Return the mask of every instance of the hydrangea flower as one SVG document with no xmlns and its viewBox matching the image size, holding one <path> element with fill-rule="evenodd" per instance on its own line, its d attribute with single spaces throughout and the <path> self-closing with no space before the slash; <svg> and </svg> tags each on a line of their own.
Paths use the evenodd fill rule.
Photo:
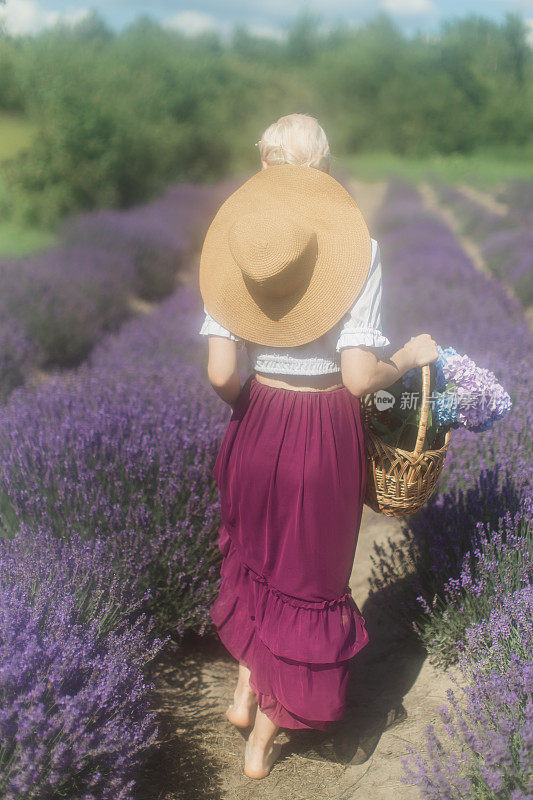
<svg viewBox="0 0 533 800">
<path fill-rule="evenodd" d="M 448 348 L 442 363 L 443 374 L 446 381 L 453 382 L 457 396 L 458 420 L 465 428 L 474 432 L 479 432 L 491 429 L 495 421 L 501 418 L 510 410 L 512 403 L 509 395 L 497 380 L 492 371 L 479 367 L 467 355 L 461 355 L 454 351 L 450 352 L 453 348 Z"/>
<path fill-rule="evenodd" d="M 461 355 L 452 347 L 443 348 L 437 344 L 439 356 L 435 364 L 436 371 L 435 386 L 432 394 L 433 400 L 432 409 L 435 416 L 435 424 L 440 428 L 457 428 L 463 426 L 472 432 L 480 432 L 492 429 L 494 422 L 502 417 L 510 410 L 512 403 L 509 395 L 497 380 L 492 371 L 479 367 L 466 355 Z M 411 369 L 403 375 L 402 381 L 409 390 L 416 388 L 417 369 Z"/>
</svg>

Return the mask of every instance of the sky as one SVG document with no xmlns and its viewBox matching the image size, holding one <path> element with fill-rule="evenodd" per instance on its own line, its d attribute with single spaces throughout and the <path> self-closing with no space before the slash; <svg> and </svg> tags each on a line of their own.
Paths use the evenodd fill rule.
<svg viewBox="0 0 533 800">
<path fill-rule="evenodd" d="M 528 24 L 531 32 L 530 41 L 533 45 L 533 0 L 308 0 L 304 2 L 281 0 L 155 0 L 145 4 L 137 0 L 7 0 L 0 8 L 0 19 L 10 34 L 34 34 L 59 22 L 74 24 L 95 9 L 114 30 L 120 31 L 142 15 L 147 15 L 164 25 L 191 35 L 208 30 L 217 30 L 224 36 L 229 35 L 236 24 L 245 25 L 252 33 L 279 38 L 283 37 L 285 28 L 304 7 L 317 16 L 324 30 L 339 23 L 357 26 L 381 10 L 387 11 L 407 34 L 436 32 L 442 20 L 476 14 L 501 22 L 508 11 L 518 12 Z"/>
</svg>

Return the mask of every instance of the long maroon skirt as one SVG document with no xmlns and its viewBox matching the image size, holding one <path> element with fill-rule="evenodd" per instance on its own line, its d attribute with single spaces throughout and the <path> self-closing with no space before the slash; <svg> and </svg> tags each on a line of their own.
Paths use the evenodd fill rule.
<svg viewBox="0 0 533 800">
<path fill-rule="evenodd" d="M 225 648 L 251 671 L 250 682 L 263 712 L 280 727 L 324 729 L 344 715 L 349 660 L 370 641 L 363 616 L 354 601 L 348 584 L 354 559 L 365 494 L 365 437 L 360 400 L 343 387 L 325 391 L 298 391 L 261 384 L 252 373 L 243 385 L 212 469 L 220 494 L 222 524 L 219 530 L 219 547 L 224 557 L 221 569 L 222 583 L 210 614 Z"/>
</svg>

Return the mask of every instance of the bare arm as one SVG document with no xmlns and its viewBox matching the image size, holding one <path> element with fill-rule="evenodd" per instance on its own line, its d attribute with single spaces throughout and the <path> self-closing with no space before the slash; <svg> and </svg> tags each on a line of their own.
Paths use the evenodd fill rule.
<svg viewBox="0 0 533 800">
<path fill-rule="evenodd" d="M 405 344 L 389 358 L 383 360 L 376 354 L 376 350 L 362 346 L 347 347 L 341 350 L 341 367 L 343 383 L 353 395 L 360 396 L 386 388 L 391 385 L 410 369 L 427 364 L 434 363 L 438 357 L 436 343 L 429 334 L 420 334 Z"/>
<path fill-rule="evenodd" d="M 237 367 L 237 342 L 226 337 L 211 335 L 208 337 L 209 343 L 209 350 L 207 371 L 209 380 L 215 392 L 233 409 L 234 404 L 241 390 L 241 385 Z"/>
</svg>

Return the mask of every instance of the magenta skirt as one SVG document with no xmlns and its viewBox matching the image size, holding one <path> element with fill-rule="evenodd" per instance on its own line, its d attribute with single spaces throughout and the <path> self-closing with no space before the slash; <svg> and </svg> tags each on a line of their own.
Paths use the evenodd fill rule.
<svg viewBox="0 0 533 800">
<path fill-rule="evenodd" d="M 279 727 L 326 729 L 332 721 L 343 718 L 350 660 L 369 642 L 364 619 L 352 597 L 349 585 L 362 513 L 366 478 L 365 432 L 360 401 L 344 387 L 326 391 L 297 391 L 260 384 L 252 373 L 243 385 L 212 469 L 220 493 L 221 521 L 218 545 L 223 556 L 220 591 L 211 609 L 211 617 L 227 650 L 251 671 L 250 682 L 263 712 Z"/>
</svg>

